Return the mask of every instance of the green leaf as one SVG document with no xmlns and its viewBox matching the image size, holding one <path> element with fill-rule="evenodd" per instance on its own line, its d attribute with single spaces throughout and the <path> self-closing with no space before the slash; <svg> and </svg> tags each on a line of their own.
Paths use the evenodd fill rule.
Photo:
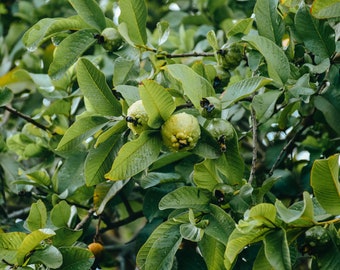
<svg viewBox="0 0 340 270">
<path fill-rule="evenodd" d="M 202 239 L 198 244 L 200 250 L 208 268 L 208 270 L 211 270 L 224 269 L 224 256 L 225 246 L 214 238 L 206 234 L 205 234 Z"/>
<path fill-rule="evenodd" d="M 227 37 L 229 38 L 236 35 L 241 34 L 247 35 L 250 31 L 251 30 L 254 19 L 252 18 L 247 18 L 239 21 L 234 25 L 230 28 L 230 29 L 226 34 Z"/>
<path fill-rule="evenodd" d="M 85 161 L 85 165 L 84 170 L 86 185 L 88 186 L 92 186 L 104 181 L 105 179 L 104 175 L 110 170 L 114 159 L 122 145 L 123 145 L 123 141 L 120 134 L 115 134 L 102 143 L 96 148 L 90 149 Z"/>
<path fill-rule="evenodd" d="M 144 189 L 155 186 L 161 183 L 167 183 L 176 182 L 181 179 L 181 175 L 177 173 L 167 173 L 155 172 L 151 172 L 141 179 L 141 187 L 145 188 Z"/>
<path fill-rule="evenodd" d="M 214 30 L 210 30 L 207 34 L 207 41 L 208 41 L 210 46 L 216 51 L 219 50 L 219 46 L 218 41 L 216 36 L 216 32 L 215 34 Z"/>
<path fill-rule="evenodd" d="M 166 42 L 169 36 L 170 32 L 170 28 L 169 23 L 165 21 L 162 21 L 157 23 L 157 28 L 159 36 L 158 41 L 158 46 L 159 46 Z"/>
<path fill-rule="evenodd" d="M 105 17 L 101 9 L 96 1 L 92 0 L 69 0 L 70 3 L 77 12 L 81 18 L 91 26 L 97 30 L 100 31 L 104 30 L 106 26 L 106 22 Z"/>
<path fill-rule="evenodd" d="M 242 39 L 248 42 L 248 43 L 262 54 L 265 59 L 267 63 L 268 71 L 269 76 L 277 83 L 281 85 L 285 83 L 288 79 L 290 74 L 290 67 L 288 59 L 283 50 L 283 49 L 278 46 L 272 41 L 266 37 L 258 36 L 254 36 L 248 35 Z"/>
<path fill-rule="evenodd" d="M 121 105 L 117 99 L 113 95 L 111 90 L 107 84 L 104 74 L 98 69 L 88 60 L 85 58 L 81 58 L 77 64 L 77 77 L 80 88 L 82 92 L 92 106 L 95 112 L 103 115 L 114 116 L 119 116 L 121 113 Z"/>
<path fill-rule="evenodd" d="M 337 0 L 314 0 L 311 9 L 311 14 L 316 17 L 320 19 L 325 19 L 330 18 L 339 17 L 340 11 L 340 2 Z"/>
<path fill-rule="evenodd" d="M 314 100 L 314 104 L 317 109 L 322 112 L 324 116 L 326 121 L 329 125 L 336 133 L 340 135 L 340 127 L 339 123 L 340 115 L 340 109 L 332 104 L 331 101 L 322 96 L 318 95 L 320 96 L 316 96 Z"/>
<path fill-rule="evenodd" d="M 273 90 L 254 96 L 253 100 L 252 105 L 255 110 L 256 114 L 256 118 L 257 118 L 259 123 L 263 123 L 270 119 L 272 116 L 274 112 L 276 103 L 278 98 L 279 98 L 282 93 L 281 91 L 276 91 Z"/>
<path fill-rule="evenodd" d="M 152 80 L 143 80 L 139 87 L 139 93 L 146 111 L 149 117 L 148 124 L 151 128 L 159 128 L 163 122 L 167 120 L 172 114 L 176 108 L 174 101 L 171 95 L 164 87 L 160 85 L 156 82 Z"/>
<path fill-rule="evenodd" d="M 276 231 L 270 232 L 266 234 L 263 241 L 264 243 L 264 251 L 267 259 L 273 268 L 279 270 L 287 270 L 292 269 L 291 266 L 290 254 L 287 240 L 285 231 L 282 229 Z"/>
<path fill-rule="evenodd" d="M 59 143 L 56 151 L 66 151 L 75 150 L 77 146 L 83 142 L 83 141 L 91 136 L 103 127 L 105 126 L 108 121 L 106 118 L 99 116 L 92 115 L 88 115 L 78 119 L 73 123 L 73 125 L 68 128 L 63 137 Z"/>
<path fill-rule="evenodd" d="M 265 255 L 264 248 L 264 246 L 262 245 L 258 253 L 254 262 L 252 270 L 264 270 L 262 269 L 271 270 L 275 270 L 275 268 L 273 268 L 267 259 Z"/>
<path fill-rule="evenodd" d="M 10 263 L 15 264 L 17 263 L 16 257 L 17 251 L 18 250 L 27 234 L 22 232 L 10 232 L 8 233 L 0 233 L 0 257 Z"/>
<path fill-rule="evenodd" d="M 239 253 L 248 245 L 256 242 L 261 241 L 264 235 L 270 231 L 270 229 L 266 227 L 258 227 L 260 228 L 253 229 L 247 233 L 244 233 L 240 231 L 236 228 L 231 234 L 227 244 L 224 256 L 225 260 L 224 261 L 225 266 L 227 269 L 231 269 L 232 264 L 234 263 Z"/>
<path fill-rule="evenodd" d="M 224 109 L 228 107 L 232 104 L 244 98 L 249 96 L 256 91 L 266 85 L 272 82 L 272 79 L 263 77 L 253 77 L 251 78 L 245 79 L 228 86 L 225 91 L 221 94 L 222 106 L 223 110 Z"/>
<path fill-rule="evenodd" d="M 6 105 L 6 104 L 10 103 L 14 96 L 13 92 L 10 89 L 6 87 L 4 88 L 0 88 L 0 107 Z"/>
<path fill-rule="evenodd" d="M 19 265 L 23 264 L 25 260 L 27 254 L 40 245 L 42 241 L 55 235 L 54 231 L 50 229 L 40 229 L 35 231 L 34 231 L 25 237 L 25 238 L 18 249 L 18 251 L 16 257 L 17 260 Z"/>
<path fill-rule="evenodd" d="M 147 42 L 146 24 L 147 18 L 147 10 L 146 5 L 144 0 L 121 0 L 119 3 L 119 8 L 120 6 L 121 13 L 119 18 L 120 24 L 118 28 L 122 36 L 125 37 L 133 43 L 132 45 L 139 45 L 137 46 L 145 45 Z"/>
<path fill-rule="evenodd" d="M 68 246 L 72 246 L 81 236 L 83 232 L 82 230 L 73 230 L 69 228 L 64 227 L 56 230 L 55 231 L 56 235 L 53 238 L 53 245 L 57 247 Z"/>
<path fill-rule="evenodd" d="M 244 163 L 243 159 L 240 154 L 239 150 L 238 141 L 238 137 L 236 132 L 234 129 L 234 137 L 226 142 L 226 151 L 217 161 L 217 165 L 219 170 L 222 174 L 226 176 L 227 180 L 227 184 L 232 185 L 237 185 L 241 184 L 243 178 L 244 170 Z"/>
<path fill-rule="evenodd" d="M 181 236 L 185 239 L 193 242 L 197 242 L 201 241 L 202 237 L 203 237 L 204 231 L 203 229 L 198 227 L 193 224 L 190 223 L 180 224 L 180 230 Z"/>
<path fill-rule="evenodd" d="M 180 224 L 177 223 L 171 220 L 170 220 L 163 223 L 156 228 L 148 239 L 138 252 L 136 261 L 139 269 L 144 270 L 162 270 L 171 269 L 176 251 L 177 251 L 182 241 L 182 238 L 179 230 Z"/>
<path fill-rule="evenodd" d="M 87 49 L 97 42 L 95 38 L 94 39 L 94 34 L 93 30 L 83 29 L 71 34 L 64 39 L 56 48 L 54 54 L 54 59 L 49 68 L 48 72 L 52 79 L 60 79 L 65 73 L 78 59 Z"/>
<path fill-rule="evenodd" d="M 23 37 L 23 41 L 28 50 L 33 51 L 45 41 L 50 38 L 54 35 L 60 32 L 68 30 L 79 30 L 83 28 L 88 28 L 88 24 L 83 21 L 79 16 L 74 16 L 67 18 L 44 18 L 39 21 L 29 29 L 25 33 Z"/>
<path fill-rule="evenodd" d="M 218 172 L 216 166 L 216 161 L 211 159 L 206 159 L 202 162 L 194 164 L 193 180 L 195 184 L 198 188 L 205 189 L 206 189 L 212 192 L 217 183 L 223 183 L 222 179 L 219 177 Z"/>
<path fill-rule="evenodd" d="M 29 215 L 26 220 L 26 224 L 29 230 L 32 231 L 33 231 L 44 228 L 46 224 L 47 220 L 47 211 L 44 203 L 40 200 L 36 201 L 38 202 L 32 204 L 31 207 L 29 214 Z"/>
<path fill-rule="evenodd" d="M 303 208 L 301 209 L 295 209 L 294 204 L 291 208 L 286 208 L 284 204 L 280 201 L 278 199 L 275 203 L 275 206 L 280 217 L 284 222 L 293 226 L 302 227 L 309 227 L 313 225 L 314 223 L 314 217 L 313 202 L 308 192 L 304 192 L 303 195 Z"/>
<path fill-rule="evenodd" d="M 60 270 L 79 270 L 90 269 L 94 262 L 94 260 L 92 252 L 87 249 L 82 248 L 78 247 L 62 247 L 58 250 L 62 253 L 63 259 L 63 263 L 61 267 L 57 269 Z"/>
<path fill-rule="evenodd" d="M 262 1 L 257 1 L 254 10 L 256 21 L 257 28 L 260 35 L 269 39 L 274 42 L 281 47 L 282 43 L 282 39 L 285 29 L 285 27 L 282 18 L 279 14 L 277 9 L 278 7 L 278 0 L 260 0 Z"/>
<path fill-rule="evenodd" d="M 339 154 L 337 154 L 332 156 L 327 159 L 321 160 L 316 160 L 313 164 L 311 172 L 311 185 L 313 189 L 315 196 L 322 207 L 329 213 L 335 215 L 340 215 L 340 195 L 339 172 Z"/>
<path fill-rule="evenodd" d="M 200 109 L 200 102 L 202 98 L 215 95 L 214 89 L 210 83 L 204 78 L 199 75 L 189 67 L 185 65 L 181 64 L 174 64 L 170 65 L 166 65 L 164 68 L 171 76 L 180 82 L 183 88 L 184 93 L 191 101 L 196 108 Z"/>
<path fill-rule="evenodd" d="M 94 200 L 94 204 L 96 208 L 96 212 L 99 216 L 105 209 L 105 206 L 129 181 L 128 180 L 126 181 L 122 181 L 110 183 L 112 185 L 107 190 L 107 185 L 97 185 L 95 191 L 94 195 L 95 199 Z"/>
<path fill-rule="evenodd" d="M 322 59 L 331 57 L 335 50 L 335 46 L 334 31 L 332 27 L 328 23 L 326 20 L 320 20 L 313 18 L 309 11 L 309 7 L 303 6 L 297 11 L 295 18 L 295 25 L 297 33 L 307 48 L 317 56 L 318 56 Z"/>
<path fill-rule="evenodd" d="M 201 190 L 195 187 L 185 186 L 177 189 L 169 193 L 160 200 L 159 207 L 160 210 L 169 209 L 174 208 L 172 209 L 177 209 L 190 208 L 200 210 L 205 210 L 209 207 L 210 197 L 210 192 L 206 192 L 205 190 Z"/>
<path fill-rule="evenodd" d="M 62 255 L 59 250 L 55 247 L 51 245 L 43 249 L 35 250 L 31 256 L 30 257 L 29 263 L 32 264 L 37 264 L 41 263 L 50 268 L 55 269 L 61 266 L 63 261 L 63 259 Z"/>
<path fill-rule="evenodd" d="M 227 213 L 220 207 L 213 204 L 210 204 L 209 208 L 210 210 L 209 214 L 206 215 L 202 218 L 209 221 L 209 225 L 205 228 L 205 235 L 208 235 L 212 237 L 224 245 L 226 245 L 231 234 L 235 228 L 235 222 L 231 216 Z"/>
<path fill-rule="evenodd" d="M 156 160 L 159 154 L 162 144 L 161 140 L 155 132 L 151 131 L 144 131 L 137 139 L 129 142 L 124 145 L 120 150 L 117 156 L 112 165 L 111 170 L 104 177 L 110 180 L 122 180 L 127 179 L 146 169 Z"/>
<path fill-rule="evenodd" d="M 56 227 L 69 227 L 68 224 L 71 214 L 71 208 L 66 201 L 61 201 L 53 207 L 51 211 L 50 216 L 51 220 Z"/>
</svg>

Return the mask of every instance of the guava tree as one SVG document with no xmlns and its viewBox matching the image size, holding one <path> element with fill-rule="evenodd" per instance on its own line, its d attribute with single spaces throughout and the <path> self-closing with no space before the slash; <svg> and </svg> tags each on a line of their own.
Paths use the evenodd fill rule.
<svg viewBox="0 0 340 270">
<path fill-rule="evenodd" d="M 0 3 L 1 24 L 0 113 L 0 173 L 1 187 L 0 268 L 10 269 L 141 269 L 336 269 L 340 263 L 340 187 L 339 182 L 340 120 L 340 3 L 336 0 L 283 0 L 234 1 L 214 0 L 174 1 L 115 0 L 107 1 L 84 0 L 26 1 Z"/>
</svg>

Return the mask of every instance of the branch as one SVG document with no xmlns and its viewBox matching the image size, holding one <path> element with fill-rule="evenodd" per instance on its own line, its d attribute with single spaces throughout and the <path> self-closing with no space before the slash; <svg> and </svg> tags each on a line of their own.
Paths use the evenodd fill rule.
<svg viewBox="0 0 340 270">
<path fill-rule="evenodd" d="M 100 233 L 103 233 L 111 229 L 114 229 L 123 226 L 132 222 L 140 218 L 144 217 L 144 215 L 143 211 L 137 211 L 139 212 L 135 212 L 130 215 L 125 219 L 115 222 L 108 224 L 107 223 L 107 227 L 100 229 Z"/>
<path fill-rule="evenodd" d="M 41 124 L 30 117 L 16 110 L 15 109 L 8 106 L 4 106 L 0 107 L 12 113 L 18 117 L 22 118 L 23 119 L 37 127 L 45 131 L 50 132 L 51 132 L 47 127 Z M 52 134 L 55 134 L 53 131 Z"/>
<path fill-rule="evenodd" d="M 79 230 L 83 228 L 83 227 L 93 215 L 95 213 L 95 209 L 93 208 L 91 208 L 88 212 L 88 214 L 75 226 L 74 230 Z"/>
<path fill-rule="evenodd" d="M 157 51 L 159 50 L 155 49 L 145 46 L 139 46 L 140 48 L 145 50 L 148 51 L 156 53 L 159 58 L 175 58 L 194 57 L 211 57 L 215 56 L 215 53 L 213 52 L 194 52 L 186 53 L 174 54 L 168 53 L 161 51 Z M 219 54 L 223 55 L 226 54 L 226 50 L 223 50 L 221 49 L 215 52 L 218 54 Z"/>
<path fill-rule="evenodd" d="M 252 130 L 252 137 L 253 141 L 252 154 L 252 162 L 250 174 L 248 181 L 249 184 L 251 184 L 255 176 L 256 171 L 257 155 L 258 152 L 257 147 L 257 124 L 255 112 L 254 108 L 251 105 L 251 112 Z"/>
</svg>

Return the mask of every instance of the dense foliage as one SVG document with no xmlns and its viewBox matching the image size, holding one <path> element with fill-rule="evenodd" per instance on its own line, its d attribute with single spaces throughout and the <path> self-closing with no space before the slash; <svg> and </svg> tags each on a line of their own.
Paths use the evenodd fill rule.
<svg viewBox="0 0 340 270">
<path fill-rule="evenodd" d="M 189 1 L 125 0 L 116 1 L 74 0 L 3 1 L 0 5 L 1 24 L 0 71 L 0 269 L 7 269 L 151 269 L 337 269 L 340 264 L 340 186 L 339 182 L 340 120 L 340 5 L 338 0 L 193 0 Z"/>
</svg>

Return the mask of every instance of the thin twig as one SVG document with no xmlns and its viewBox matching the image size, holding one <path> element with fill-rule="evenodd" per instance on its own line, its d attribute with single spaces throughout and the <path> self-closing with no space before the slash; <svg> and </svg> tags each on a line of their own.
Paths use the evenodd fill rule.
<svg viewBox="0 0 340 270">
<path fill-rule="evenodd" d="M 271 169 L 268 174 L 270 176 L 272 176 L 274 171 L 281 161 L 284 155 L 286 154 L 287 150 L 295 140 L 295 139 L 300 132 L 301 131 L 297 132 L 293 135 L 293 136 L 288 142 L 281 150 Z"/>
<path fill-rule="evenodd" d="M 250 174 L 248 182 L 250 185 L 254 179 L 256 171 L 257 155 L 258 152 L 257 147 L 257 124 L 255 111 L 253 107 L 251 105 L 251 112 L 252 130 L 252 137 L 253 141 L 252 154 L 252 162 Z"/>
<path fill-rule="evenodd" d="M 95 213 L 95 209 L 93 208 L 91 208 L 88 212 L 88 214 L 75 226 L 74 230 L 79 230 L 83 228 L 83 227 L 93 215 Z"/>
<path fill-rule="evenodd" d="M 161 52 L 156 49 L 144 46 L 140 46 L 140 48 L 144 49 L 144 50 L 156 53 L 158 57 L 171 58 L 176 58 L 195 57 L 211 57 L 215 56 L 215 53 L 213 52 L 197 52 L 183 53 L 175 54 L 163 52 Z M 222 49 L 215 52 L 218 54 L 224 55 L 226 52 L 226 50 L 222 50 Z"/>
<path fill-rule="evenodd" d="M 37 127 L 45 131 L 50 132 L 50 131 L 47 127 L 42 124 L 41 124 L 30 117 L 20 112 L 15 109 L 8 106 L 4 106 L 0 107 L 2 108 L 23 119 Z M 53 132 L 52 134 L 54 134 Z"/>
</svg>

